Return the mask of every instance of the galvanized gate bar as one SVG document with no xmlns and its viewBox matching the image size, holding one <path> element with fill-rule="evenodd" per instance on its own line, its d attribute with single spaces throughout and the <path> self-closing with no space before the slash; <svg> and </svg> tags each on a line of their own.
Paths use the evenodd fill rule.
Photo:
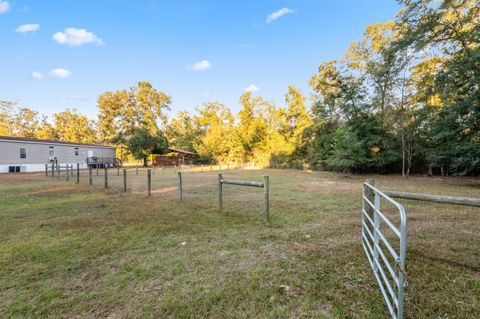
<svg viewBox="0 0 480 319">
<path fill-rule="evenodd" d="M 362 197 L 362 244 L 370 264 L 374 272 L 375 277 L 392 318 L 399 319 L 403 318 L 405 276 L 406 238 L 406 214 L 403 206 L 384 193 L 368 183 L 364 183 Z M 381 201 L 388 202 L 397 209 L 400 217 L 400 225 L 397 227 L 391 222 L 381 210 Z M 395 249 L 380 229 L 382 224 L 387 225 L 400 240 L 399 247 Z M 382 248 L 382 243 L 396 262 L 393 266 Z M 367 196 L 372 195 L 374 203 Z M 389 278 L 393 281 L 393 286 Z"/>
</svg>

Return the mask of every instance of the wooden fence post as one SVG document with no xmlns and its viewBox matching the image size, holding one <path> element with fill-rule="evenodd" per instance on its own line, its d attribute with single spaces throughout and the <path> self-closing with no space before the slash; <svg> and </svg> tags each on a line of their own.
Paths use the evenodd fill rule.
<svg viewBox="0 0 480 319">
<path fill-rule="evenodd" d="M 45 164 L 45 176 L 49 177 L 48 176 L 48 164 Z"/>
<path fill-rule="evenodd" d="M 124 192 L 127 192 L 127 169 L 123 169 L 123 186 Z"/>
<path fill-rule="evenodd" d="M 152 173 L 151 169 L 148 169 L 147 172 L 147 184 L 148 192 L 148 196 L 151 196 L 151 177 Z"/>
<path fill-rule="evenodd" d="M 92 171 L 92 167 L 89 167 L 89 185 L 92 185 L 93 183 Z"/>
<path fill-rule="evenodd" d="M 267 222 L 269 221 L 269 176 L 264 176 L 264 213 L 263 217 L 266 223 Z"/>
<path fill-rule="evenodd" d="M 178 189 L 179 199 L 181 203 L 183 200 L 183 189 L 182 176 L 181 172 L 179 172 L 177 173 L 178 179 Z"/>
<path fill-rule="evenodd" d="M 138 165 L 136 165 L 136 174 L 137 176 L 139 172 Z"/>
<path fill-rule="evenodd" d="M 104 187 L 107 188 L 108 188 L 108 170 L 107 166 L 104 166 Z"/>
<path fill-rule="evenodd" d="M 97 162 L 96 167 L 96 175 L 99 176 L 99 167 Z"/>
<path fill-rule="evenodd" d="M 218 174 L 218 188 L 219 186 L 218 201 L 219 209 L 222 210 L 223 208 L 223 187 L 222 182 L 223 178 L 222 174 Z"/>
<path fill-rule="evenodd" d="M 74 167 L 72 163 L 70 167 L 71 171 L 71 175 L 73 178 L 74 174 Z"/>
<path fill-rule="evenodd" d="M 69 166 L 67 163 L 66 168 L 66 181 L 69 181 L 69 175 L 70 177 L 69 170 Z"/>
<path fill-rule="evenodd" d="M 54 178 L 55 174 L 55 165 L 53 161 L 52 163 L 52 178 Z"/>
<path fill-rule="evenodd" d="M 75 164 L 77 165 L 76 175 L 77 175 L 76 179 L 76 183 L 79 184 L 80 180 L 80 165 L 79 163 Z"/>
</svg>

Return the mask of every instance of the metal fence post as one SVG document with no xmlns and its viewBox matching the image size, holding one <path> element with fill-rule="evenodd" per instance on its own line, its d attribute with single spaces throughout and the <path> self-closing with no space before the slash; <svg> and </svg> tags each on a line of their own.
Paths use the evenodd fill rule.
<svg viewBox="0 0 480 319">
<path fill-rule="evenodd" d="M 49 177 L 48 176 L 48 164 L 45 164 L 45 176 Z"/>
<path fill-rule="evenodd" d="M 55 174 L 55 165 L 52 161 L 52 178 L 54 178 Z"/>
<path fill-rule="evenodd" d="M 89 167 L 89 185 L 92 185 L 93 183 L 92 168 L 93 167 Z"/>
<path fill-rule="evenodd" d="M 218 188 L 219 186 L 218 201 L 219 209 L 222 210 L 223 208 L 223 189 L 222 184 L 223 176 L 222 174 L 218 174 Z"/>
<path fill-rule="evenodd" d="M 70 167 L 71 170 L 70 170 L 72 178 L 74 176 L 74 172 L 73 171 L 74 167 L 72 163 Z"/>
<path fill-rule="evenodd" d="M 99 166 L 97 162 L 96 167 L 96 175 L 99 176 Z"/>
<path fill-rule="evenodd" d="M 264 218 L 265 222 L 268 222 L 269 220 L 269 176 L 264 176 Z"/>
<path fill-rule="evenodd" d="M 374 255 L 375 260 L 378 260 L 378 256 L 379 252 L 378 253 L 379 239 L 379 234 L 378 234 L 380 226 L 380 218 L 378 212 L 381 208 L 380 206 L 381 202 L 381 198 L 379 194 L 375 192 L 374 199 L 374 206 L 375 204 L 374 213 L 374 228 L 373 232 L 374 238 L 374 243 L 373 247 Z M 374 265 L 374 271 L 377 272 L 378 270 L 378 266 L 375 262 Z"/>
<path fill-rule="evenodd" d="M 104 187 L 107 188 L 108 188 L 108 169 L 105 165 L 104 167 L 104 185 L 105 183 Z"/>
<path fill-rule="evenodd" d="M 181 172 L 179 172 L 177 173 L 178 179 L 178 185 L 179 199 L 181 203 L 183 200 L 183 191 L 182 186 L 183 188 L 182 180 L 182 176 Z"/>
<path fill-rule="evenodd" d="M 123 169 L 123 188 L 124 192 L 127 192 L 127 169 Z"/>
<path fill-rule="evenodd" d="M 152 173 L 151 169 L 148 169 L 147 172 L 147 184 L 148 192 L 148 196 L 151 196 L 151 177 Z"/>
<path fill-rule="evenodd" d="M 69 181 L 69 175 L 70 177 L 69 170 L 69 166 L 67 163 L 66 168 L 66 181 Z"/>
<path fill-rule="evenodd" d="M 76 183 L 79 184 L 80 180 L 80 164 L 78 163 L 76 164 L 77 168 L 76 172 L 77 176 L 76 179 Z"/>
<path fill-rule="evenodd" d="M 367 188 L 366 191 L 366 196 L 368 200 L 372 203 L 374 203 L 374 192 L 371 188 Z M 366 211 L 370 218 L 373 220 L 375 214 L 374 209 L 372 206 L 368 205 L 366 205 Z M 372 186 L 374 186 L 374 179 L 368 179 L 367 178 L 366 183 Z M 374 225 L 367 224 L 367 225 L 373 234 L 374 231 L 373 226 Z"/>
</svg>

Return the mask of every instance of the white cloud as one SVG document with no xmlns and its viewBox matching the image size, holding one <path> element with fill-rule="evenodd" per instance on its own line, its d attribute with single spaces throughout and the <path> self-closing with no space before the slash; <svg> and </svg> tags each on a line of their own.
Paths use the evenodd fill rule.
<svg viewBox="0 0 480 319">
<path fill-rule="evenodd" d="M 7 1 L 0 0 L 0 14 L 5 13 L 9 10 L 10 6 L 9 2 Z"/>
<path fill-rule="evenodd" d="M 67 28 L 62 32 L 58 32 L 54 34 L 52 38 L 58 43 L 60 44 L 72 46 L 81 46 L 88 43 L 95 43 L 98 45 L 104 45 L 102 39 L 98 38 L 95 34 L 84 29 L 71 28 Z"/>
<path fill-rule="evenodd" d="M 40 25 L 38 24 L 32 24 L 28 23 L 20 26 L 16 29 L 16 32 L 23 33 L 33 32 L 37 31 L 40 27 Z"/>
<path fill-rule="evenodd" d="M 280 9 L 272 13 L 267 17 L 265 22 L 267 23 L 271 23 L 281 17 L 287 14 L 293 13 L 295 11 L 287 7 L 284 8 Z"/>
<path fill-rule="evenodd" d="M 31 78 L 37 80 L 41 80 L 45 77 L 44 76 L 42 73 L 34 71 L 33 73 L 32 71 Z"/>
<path fill-rule="evenodd" d="M 246 92 L 256 92 L 260 91 L 260 88 L 254 84 L 251 84 L 243 90 Z"/>
<path fill-rule="evenodd" d="M 50 71 L 49 74 L 51 77 L 60 78 L 67 78 L 71 76 L 72 74 L 70 71 L 62 68 L 55 68 Z"/>
<path fill-rule="evenodd" d="M 212 64 L 207 60 L 203 60 L 198 62 L 196 62 L 188 68 L 194 71 L 203 71 L 208 69 L 212 67 Z"/>
</svg>

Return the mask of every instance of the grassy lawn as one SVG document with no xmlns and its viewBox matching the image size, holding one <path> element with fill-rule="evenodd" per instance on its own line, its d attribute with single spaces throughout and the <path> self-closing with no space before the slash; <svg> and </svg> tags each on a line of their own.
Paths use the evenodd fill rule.
<svg viewBox="0 0 480 319">
<path fill-rule="evenodd" d="M 261 181 L 264 174 L 270 175 L 271 202 L 270 223 L 266 226 L 261 219 L 263 193 L 259 189 L 224 186 L 224 211 L 217 210 L 217 174 L 208 172 L 184 174 L 184 203 L 178 203 L 174 170 L 154 172 L 152 197 L 146 197 L 146 173 L 142 169 L 137 177 L 134 170 L 129 172 L 129 191 L 123 194 L 121 178 L 113 170 L 109 179 L 110 189 L 103 190 L 103 176 L 94 176 L 94 186 L 88 186 L 87 172 L 83 171 L 80 185 L 76 185 L 72 177 L 69 182 L 40 174 L 0 175 L 0 317 L 55 318 L 204 318 L 387 318 L 388 313 L 360 242 L 360 203 L 361 184 L 368 177 L 375 177 L 375 185 L 381 189 L 476 197 L 480 194 L 480 179 L 382 176 L 346 176 L 342 174 L 288 170 L 243 170 L 223 172 L 225 177 Z M 408 219 L 407 278 L 405 318 L 480 318 L 480 209 L 404 201 Z"/>
</svg>

